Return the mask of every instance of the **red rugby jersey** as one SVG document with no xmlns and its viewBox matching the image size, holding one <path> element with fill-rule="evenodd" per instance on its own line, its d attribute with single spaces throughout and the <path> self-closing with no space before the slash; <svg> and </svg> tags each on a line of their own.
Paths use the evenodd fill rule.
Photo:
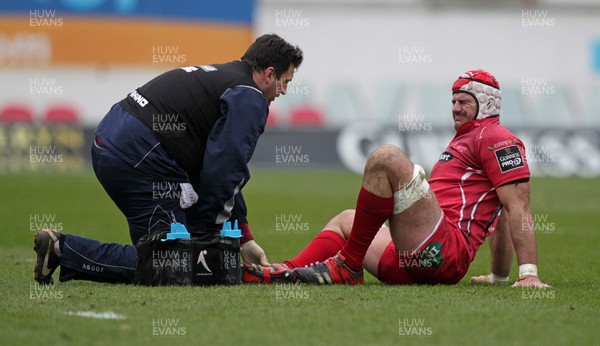
<svg viewBox="0 0 600 346">
<path fill-rule="evenodd" d="M 455 136 L 432 169 L 429 180 L 430 185 L 436 196 L 447 218 L 462 231 L 467 240 L 471 261 L 479 247 L 483 243 L 497 211 L 501 205 L 495 189 L 513 181 L 529 178 L 530 173 L 525 154 L 525 149 L 521 140 L 507 129 L 499 124 L 499 118 L 487 118 L 468 122 L 460 126 Z"/>
</svg>

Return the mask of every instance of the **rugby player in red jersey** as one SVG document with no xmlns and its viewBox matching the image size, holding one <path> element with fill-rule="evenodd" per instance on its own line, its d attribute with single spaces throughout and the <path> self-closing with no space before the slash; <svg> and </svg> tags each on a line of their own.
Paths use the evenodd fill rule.
<svg viewBox="0 0 600 346">
<path fill-rule="evenodd" d="M 513 287 L 524 286 L 549 287 L 538 279 L 535 229 L 529 208 L 530 174 L 522 141 L 499 123 L 501 96 L 497 80 L 485 70 L 473 70 L 463 74 L 452 85 L 452 113 L 456 134 L 432 169 L 428 183 L 421 167 L 413 163 L 403 151 L 393 145 L 384 145 L 373 152 L 368 158 L 355 212 L 349 209 L 334 217 L 308 246 L 293 259 L 265 268 L 255 265 L 245 266 L 245 281 L 267 282 L 288 279 L 290 269 L 300 281 L 313 284 L 362 284 L 364 268 L 386 284 L 456 284 L 463 278 L 479 247 L 489 235 L 492 254 L 492 274 L 472 278 L 471 282 L 488 283 L 507 283 L 514 250 L 519 264 L 519 275 Z M 389 227 L 381 226 L 389 220 Z"/>
</svg>

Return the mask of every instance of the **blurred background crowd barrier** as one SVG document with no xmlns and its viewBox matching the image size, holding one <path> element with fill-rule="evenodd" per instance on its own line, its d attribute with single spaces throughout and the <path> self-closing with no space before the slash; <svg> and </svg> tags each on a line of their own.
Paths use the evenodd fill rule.
<svg viewBox="0 0 600 346">
<path fill-rule="evenodd" d="M 492 72 L 500 82 L 503 100 L 500 121 L 523 139 L 528 149 L 528 159 L 534 175 L 599 177 L 600 171 L 600 3 L 590 0 L 487 1 L 443 0 L 261 0 L 179 1 L 155 0 L 0 0 L 0 172 L 88 170 L 90 144 L 95 126 L 114 103 L 155 76 L 175 67 L 223 62 L 238 59 L 257 35 L 274 32 L 304 49 L 305 61 L 288 87 L 288 95 L 278 98 L 271 106 L 268 127 L 253 158 L 253 164 L 273 168 L 303 169 L 340 168 L 361 172 L 368 153 L 383 143 L 392 143 L 407 151 L 413 160 L 430 169 L 453 135 L 450 85 L 465 70 L 481 68 Z"/>
</svg>

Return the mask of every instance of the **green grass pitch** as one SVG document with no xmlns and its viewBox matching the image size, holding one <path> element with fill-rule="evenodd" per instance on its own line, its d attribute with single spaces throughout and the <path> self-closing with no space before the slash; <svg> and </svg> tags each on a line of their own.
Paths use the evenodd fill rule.
<svg viewBox="0 0 600 346">
<path fill-rule="evenodd" d="M 303 285 L 244 285 L 233 287 L 164 287 L 154 288 L 84 282 L 59 283 L 47 289 L 34 284 L 31 269 L 33 265 L 32 236 L 37 225 L 46 222 L 61 228 L 65 232 L 91 237 L 106 242 L 129 242 L 125 220 L 91 173 L 65 175 L 51 174 L 0 175 L 0 218 L 3 228 L 0 241 L 1 345 L 47 344 L 126 345 L 198 344 L 249 345 L 385 345 L 455 344 L 502 345 L 597 345 L 600 339 L 600 299 L 598 295 L 600 223 L 600 179 L 565 179 L 537 178 L 532 181 L 532 210 L 538 224 L 538 244 L 541 278 L 554 287 L 545 291 L 469 285 L 468 277 L 489 272 L 489 249 L 483 245 L 465 278 L 456 286 L 385 286 L 369 275 L 362 286 L 311 287 Z M 344 172 L 282 171 L 256 170 L 244 193 L 249 206 L 249 220 L 258 243 L 263 246 L 272 262 L 284 260 L 294 255 L 312 239 L 330 217 L 347 208 L 353 208 L 360 184 L 360 176 Z M 112 319 L 93 318 L 103 313 L 117 317 Z M 511 282 L 515 277 L 516 263 L 511 274 Z"/>
</svg>

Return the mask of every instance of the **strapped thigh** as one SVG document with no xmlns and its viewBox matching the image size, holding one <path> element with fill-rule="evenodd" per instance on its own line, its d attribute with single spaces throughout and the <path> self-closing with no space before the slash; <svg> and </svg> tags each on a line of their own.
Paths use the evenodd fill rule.
<svg viewBox="0 0 600 346">
<path fill-rule="evenodd" d="M 426 196 L 429 190 L 429 185 L 425 178 L 425 173 L 423 168 L 419 165 L 415 164 L 413 174 L 411 181 L 398 191 L 393 194 L 394 200 L 394 207 L 393 214 L 399 214 L 410 207 L 419 200 Z"/>
</svg>

